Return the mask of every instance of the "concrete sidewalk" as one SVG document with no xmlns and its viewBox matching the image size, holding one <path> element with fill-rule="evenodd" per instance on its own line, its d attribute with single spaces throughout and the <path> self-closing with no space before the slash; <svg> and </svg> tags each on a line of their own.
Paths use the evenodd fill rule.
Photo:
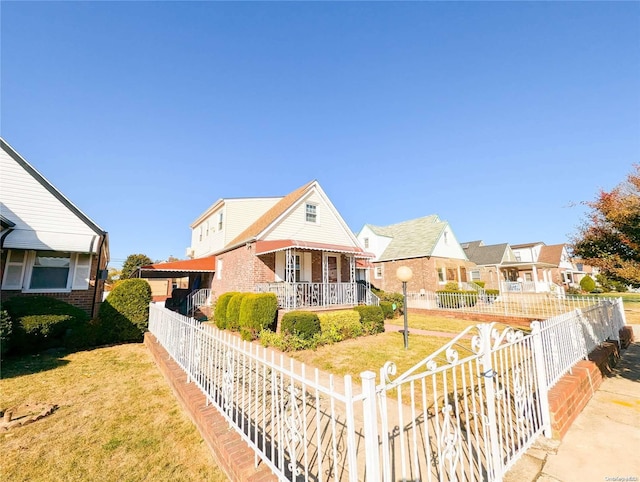
<svg viewBox="0 0 640 482">
<path fill-rule="evenodd" d="M 531 449 L 525 454 L 505 476 L 505 482 L 541 482 L 640 481 L 640 325 L 633 325 L 635 342 L 622 352 L 622 357 L 615 369 L 615 376 L 605 379 L 600 387 L 570 428 L 562 441 L 549 440 L 541 436 Z"/>
</svg>

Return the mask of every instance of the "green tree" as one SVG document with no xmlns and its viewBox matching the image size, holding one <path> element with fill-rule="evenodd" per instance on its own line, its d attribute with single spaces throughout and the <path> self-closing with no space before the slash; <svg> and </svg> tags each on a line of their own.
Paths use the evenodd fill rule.
<svg viewBox="0 0 640 482">
<path fill-rule="evenodd" d="M 128 256 L 123 264 L 122 269 L 120 275 L 120 279 L 128 279 L 132 277 L 139 267 L 149 265 L 154 263 L 147 255 L 143 254 L 132 254 Z"/>
<path fill-rule="evenodd" d="M 574 255 L 583 259 L 585 263 L 598 267 L 605 276 L 614 280 L 635 286 L 640 286 L 640 165 L 635 165 L 625 181 L 609 192 L 601 191 L 595 201 L 584 203 L 592 209 L 586 221 L 577 234 L 574 238 L 572 245 Z"/>
</svg>

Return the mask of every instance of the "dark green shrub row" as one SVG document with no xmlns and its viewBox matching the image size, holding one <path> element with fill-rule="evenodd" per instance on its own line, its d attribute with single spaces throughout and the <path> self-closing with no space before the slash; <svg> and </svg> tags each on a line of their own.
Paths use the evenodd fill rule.
<svg viewBox="0 0 640 482">
<path fill-rule="evenodd" d="M 309 311 L 292 311 L 287 313 L 282 317 L 281 326 L 281 332 L 294 335 L 306 340 L 310 339 L 315 335 L 321 331 L 321 325 L 317 314 Z"/>
<path fill-rule="evenodd" d="M 477 303 L 478 293 L 475 291 L 439 290 L 441 291 L 436 291 L 438 307 L 452 309 L 463 307 L 469 307 L 473 306 Z"/>
<path fill-rule="evenodd" d="M 227 292 L 218 297 L 214 310 L 214 320 L 217 327 L 222 330 L 227 328 L 227 317 L 226 315 L 228 307 L 229 302 L 234 295 L 239 294 L 238 292 Z"/>
<path fill-rule="evenodd" d="M 273 293 L 251 293 L 244 296 L 240 307 L 239 320 L 242 338 L 246 340 L 253 340 L 257 338 L 259 333 L 263 330 L 275 327 L 278 307 L 277 296 Z"/>
<path fill-rule="evenodd" d="M 217 300 L 214 312 L 214 319 L 216 326 L 220 329 L 227 329 L 240 332 L 243 339 L 254 340 L 262 330 L 275 327 L 278 305 L 277 296 L 273 293 L 252 293 L 228 292 L 221 295 Z"/>
<path fill-rule="evenodd" d="M 353 308 L 360 314 L 360 319 L 364 333 L 368 335 L 384 332 L 384 316 L 382 308 L 379 306 L 374 306 L 361 305 Z"/>
<path fill-rule="evenodd" d="M 44 296 L 14 297 L 3 303 L 2 336 L 3 353 L 11 352 L 15 354 L 34 353 L 53 347 L 72 347 L 75 333 L 82 330 L 89 324 L 89 317 L 84 311 L 60 300 Z M 92 340 L 86 340 L 87 346 Z"/>
<path fill-rule="evenodd" d="M 396 314 L 396 310 L 394 308 L 394 303 L 393 303 L 389 301 L 380 301 L 380 308 L 382 309 L 383 313 L 385 319 L 391 319 L 395 318 Z"/>
</svg>

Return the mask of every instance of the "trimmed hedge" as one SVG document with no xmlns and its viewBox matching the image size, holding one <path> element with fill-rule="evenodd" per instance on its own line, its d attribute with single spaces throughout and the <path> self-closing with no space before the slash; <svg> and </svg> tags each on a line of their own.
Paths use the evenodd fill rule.
<svg viewBox="0 0 640 482">
<path fill-rule="evenodd" d="M 292 311 L 285 314 L 284 315 L 281 322 L 281 333 L 288 333 L 299 337 L 303 339 L 310 339 L 315 335 L 321 331 L 321 327 L 318 315 L 316 313 L 308 311 Z"/>
<path fill-rule="evenodd" d="M 484 288 L 487 282 L 478 280 L 477 281 L 473 281 L 471 282 L 477 285 L 481 288 Z"/>
<path fill-rule="evenodd" d="M 235 293 L 230 299 L 227 305 L 226 318 L 226 328 L 233 331 L 240 331 L 240 321 L 239 323 L 241 305 L 244 297 L 250 293 Z"/>
<path fill-rule="evenodd" d="M 274 328 L 277 320 L 278 301 L 275 293 L 248 293 L 242 299 L 239 314 L 239 324 L 243 340 L 254 340 L 262 330 L 270 329 Z"/>
<path fill-rule="evenodd" d="M 342 311 L 318 313 L 318 317 L 320 324 L 322 336 L 327 342 L 332 343 L 339 342 L 347 339 L 359 337 L 363 334 L 363 328 L 360 320 L 360 316 L 359 312 L 352 310 L 340 310 Z"/>
<path fill-rule="evenodd" d="M 384 332 L 384 316 L 382 308 L 379 306 L 372 306 L 363 305 L 354 307 L 354 310 L 358 312 L 360 316 L 360 320 L 365 334 L 375 334 Z"/>
<path fill-rule="evenodd" d="M 44 296 L 23 296 L 10 299 L 2 304 L 8 316 L 3 318 L 3 335 L 8 334 L 1 342 L 14 353 L 36 353 L 45 349 L 55 347 L 72 347 L 69 338 L 71 334 L 84 329 L 88 329 L 89 317 L 83 310 L 57 299 Z M 7 330 L 7 317 L 11 322 L 11 327 Z M 89 344 L 90 338 L 83 345 Z"/>
<path fill-rule="evenodd" d="M 383 312 L 385 320 L 386 319 L 391 319 L 395 318 L 396 312 L 393 307 L 394 303 L 393 303 L 389 301 L 380 301 L 380 306 Z"/>
<path fill-rule="evenodd" d="M 149 316 L 149 304 L 151 300 L 151 289 L 149 283 L 143 279 L 125 279 L 116 285 L 101 305 L 99 310 L 100 326 L 99 343 L 130 342 L 128 341 L 138 342 L 142 341 L 144 332 L 147 331 Z"/>
<path fill-rule="evenodd" d="M 484 291 L 486 296 L 485 299 L 486 302 L 491 303 L 495 301 L 499 295 L 500 294 L 499 290 L 495 289 L 488 289 Z"/>
<path fill-rule="evenodd" d="M 580 286 L 582 290 L 589 293 L 593 291 L 596 287 L 596 285 L 595 280 L 588 275 L 585 275 L 580 281 Z"/>
<path fill-rule="evenodd" d="M 226 329 L 227 325 L 227 317 L 226 315 L 229 302 L 234 295 L 239 294 L 238 292 L 226 292 L 218 297 L 215 305 L 214 312 L 214 319 L 216 326 L 220 329 Z"/>
</svg>

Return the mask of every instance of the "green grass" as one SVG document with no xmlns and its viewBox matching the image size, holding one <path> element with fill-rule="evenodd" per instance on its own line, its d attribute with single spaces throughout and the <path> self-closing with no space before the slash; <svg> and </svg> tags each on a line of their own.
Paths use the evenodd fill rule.
<svg viewBox="0 0 640 482">
<path fill-rule="evenodd" d="M 30 402 L 57 404 L 59 408 L 51 415 L 34 423 L 0 433 L 0 452 L 2 456 L 2 481 L 62 481 L 222 481 L 227 479 L 223 472 L 216 466 L 206 445 L 194 426 L 182 410 L 143 344 L 128 344 L 68 354 L 47 354 L 7 359 L 2 362 L 2 378 L 0 382 L 0 405 L 3 409 Z"/>
<path fill-rule="evenodd" d="M 408 312 L 408 324 L 410 329 L 412 328 L 453 333 L 458 333 L 470 326 L 474 326 L 480 322 L 475 321 L 439 316 L 433 316 Z M 400 317 L 386 321 L 395 325 L 404 326 L 404 319 L 401 315 Z"/>
</svg>

